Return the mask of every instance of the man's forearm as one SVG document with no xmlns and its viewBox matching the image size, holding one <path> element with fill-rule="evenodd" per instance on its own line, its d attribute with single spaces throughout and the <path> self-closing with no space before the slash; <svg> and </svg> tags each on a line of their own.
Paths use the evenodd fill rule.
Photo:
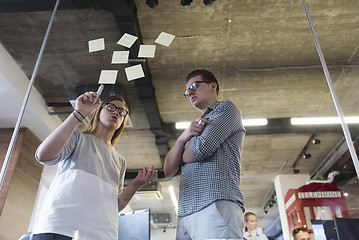
<svg viewBox="0 0 359 240">
<path fill-rule="evenodd" d="M 175 144 L 167 154 L 165 158 L 164 169 L 165 174 L 168 176 L 174 176 L 178 171 L 182 164 L 182 157 L 184 149 L 185 143 L 185 142 L 179 139 L 178 139 Z"/>
<path fill-rule="evenodd" d="M 188 145 L 184 151 L 182 156 L 183 162 L 184 163 L 188 163 L 200 161 L 194 156 L 193 155 L 191 151 L 191 144 L 188 144 Z"/>
</svg>

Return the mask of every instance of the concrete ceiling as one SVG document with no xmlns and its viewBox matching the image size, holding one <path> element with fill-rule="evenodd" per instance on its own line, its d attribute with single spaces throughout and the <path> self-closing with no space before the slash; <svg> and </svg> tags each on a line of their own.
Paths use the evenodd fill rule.
<svg viewBox="0 0 359 240">
<path fill-rule="evenodd" d="M 312 117 L 337 116 L 301 1 L 275 0 L 255 1 L 233 0 L 217 0 L 210 6 L 205 6 L 202 1 L 196 0 L 188 7 L 181 6 L 180 1 L 160 0 L 157 8 L 150 8 L 144 0 L 126 1 L 77 1 L 63 0 L 57 13 L 35 83 L 36 89 L 47 104 L 47 111 L 63 120 L 71 110 L 67 100 L 76 98 L 80 90 L 96 90 L 101 69 L 119 69 L 116 87 L 106 86 L 108 92 L 114 91 L 123 94 L 130 107 L 131 126 L 127 127 L 117 146 L 118 151 L 127 159 L 129 173 L 148 165 L 152 165 L 162 171 L 163 157 L 180 132 L 173 127 L 176 121 L 191 121 L 201 115 L 183 96 L 186 75 L 192 70 L 202 67 L 211 70 L 219 80 L 221 100 L 230 99 L 241 109 L 244 119 L 259 118 L 269 118 L 269 124 L 265 127 L 247 127 L 247 135 L 244 139 L 241 188 L 245 197 L 246 209 L 257 213 L 263 226 L 268 226 L 279 213 L 263 218 L 263 209 L 274 191 L 273 180 L 279 174 L 293 174 L 293 165 L 303 173 L 312 175 L 318 178 L 325 178 L 333 163 L 322 169 L 318 167 L 332 155 L 337 161 L 344 153 L 335 151 L 340 146 L 345 146 L 341 126 L 301 127 L 290 126 L 290 117 Z M 355 0 L 331 1 L 325 0 L 308 0 L 307 5 L 341 106 L 345 115 L 351 116 L 358 115 L 359 69 L 359 2 Z M 42 0 L 22 1 L 0 0 L 0 41 L 25 74 L 30 79 L 55 1 Z M 162 31 L 177 36 L 169 47 L 157 45 L 155 57 L 142 64 L 146 77 L 128 82 L 124 73 L 124 67 L 136 64 L 120 65 L 111 65 L 112 51 L 126 49 L 116 43 L 125 32 L 138 36 L 139 40 L 130 50 L 130 58 L 137 59 L 139 44 L 152 44 Z M 178 186 L 178 177 L 169 181 L 160 170 L 159 174 L 161 190 L 164 200 L 132 200 L 130 205 L 133 210 L 147 208 L 156 213 L 169 213 L 175 216 L 168 190 L 169 185 Z M 88 41 L 105 37 L 106 51 L 88 53 Z M 300 156 L 304 147 L 313 156 L 309 159 L 304 159 Z M 350 125 L 352 136 L 357 139 L 358 125 Z M 321 144 L 313 145 L 309 140 L 315 137 L 321 140 Z"/>
</svg>

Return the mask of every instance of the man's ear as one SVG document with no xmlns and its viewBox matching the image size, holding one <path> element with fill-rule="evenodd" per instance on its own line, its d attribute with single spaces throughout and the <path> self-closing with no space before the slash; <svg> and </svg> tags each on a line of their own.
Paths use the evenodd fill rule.
<svg viewBox="0 0 359 240">
<path fill-rule="evenodd" d="M 212 82 L 211 85 L 212 91 L 213 89 L 216 93 L 217 84 L 214 82 Z"/>
</svg>

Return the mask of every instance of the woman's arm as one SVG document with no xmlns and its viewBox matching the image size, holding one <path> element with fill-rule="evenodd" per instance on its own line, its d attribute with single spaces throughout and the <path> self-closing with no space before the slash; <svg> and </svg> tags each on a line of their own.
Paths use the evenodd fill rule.
<svg viewBox="0 0 359 240">
<path fill-rule="evenodd" d="M 57 128 L 42 142 L 38 148 L 37 153 L 37 157 L 39 161 L 43 162 L 50 161 L 56 158 L 61 152 L 72 134 L 83 119 L 81 114 L 85 117 L 92 113 L 99 105 L 99 103 L 92 105 L 92 102 L 96 96 L 96 93 L 92 92 L 87 92 L 79 96 L 76 100 L 76 107 L 77 111 L 75 111 L 69 115 L 67 119 Z"/>
<path fill-rule="evenodd" d="M 143 170 L 138 171 L 138 174 L 135 179 L 133 179 L 130 183 L 118 196 L 118 209 L 119 213 L 122 209 L 124 209 L 138 189 L 144 185 L 152 181 L 155 176 L 156 172 L 156 170 L 154 166 L 153 165 L 151 170 L 147 167 Z"/>
</svg>

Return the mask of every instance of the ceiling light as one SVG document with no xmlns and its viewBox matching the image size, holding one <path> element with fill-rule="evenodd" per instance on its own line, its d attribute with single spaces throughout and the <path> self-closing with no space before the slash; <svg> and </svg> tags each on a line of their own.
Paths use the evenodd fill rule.
<svg viewBox="0 0 359 240">
<path fill-rule="evenodd" d="M 340 121 L 339 117 L 320 117 L 316 118 L 312 117 L 314 118 L 291 118 L 290 120 L 292 125 L 309 125 L 328 124 L 339 124 L 340 122 Z M 344 121 L 348 124 L 351 123 L 359 123 L 359 117 L 357 116 L 353 117 L 344 117 Z"/>
<path fill-rule="evenodd" d="M 346 197 L 348 197 L 349 194 L 346 192 L 345 191 L 343 195 Z"/>
<path fill-rule="evenodd" d="M 190 122 L 176 122 L 175 124 L 175 128 L 178 129 L 186 129 L 190 124 Z"/>
<path fill-rule="evenodd" d="M 303 153 L 303 158 L 306 159 L 307 159 L 311 158 L 311 154 L 305 153 L 304 155 Z"/>
<path fill-rule="evenodd" d="M 268 209 L 266 205 L 263 210 L 264 210 L 264 211 L 265 216 L 268 212 Z"/>
<path fill-rule="evenodd" d="M 322 142 L 318 139 L 313 139 L 312 142 L 314 144 L 320 144 Z"/>
<path fill-rule="evenodd" d="M 243 119 L 243 125 L 246 126 L 264 126 L 268 124 L 268 122 L 266 118 L 262 118 L 258 119 Z"/>
<path fill-rule="evenodd" d="M 246 126 L 264 126 L 268 124 L 268 123 L 267 119 L 263 118 L 261 119 L 243 119 L 243 125 Z M 176 122 L 175 125 L 176 129 L 186 129 L 190 124 L 190 122 Z"/>
<path fill-rule="evenodd" d="M 146 0 L 146 4 L 151 8 L 157 7 L 159 3 L 158 0 Z"/>
<path fill-rule="evenodd" d="M 181 0 L 181 5 L 184 6 L 189 6 L 192 2 L 194 0 Z"/>
<path fill-rule="evenodd" d="M 173 186 L 169 186 L 169 190 L 172 202 L 175 208 L 175 211 L 177 215 L 178 209 L 178 204 L 177 199 L 175 195 L 174 188 Z"/>
</svg>

